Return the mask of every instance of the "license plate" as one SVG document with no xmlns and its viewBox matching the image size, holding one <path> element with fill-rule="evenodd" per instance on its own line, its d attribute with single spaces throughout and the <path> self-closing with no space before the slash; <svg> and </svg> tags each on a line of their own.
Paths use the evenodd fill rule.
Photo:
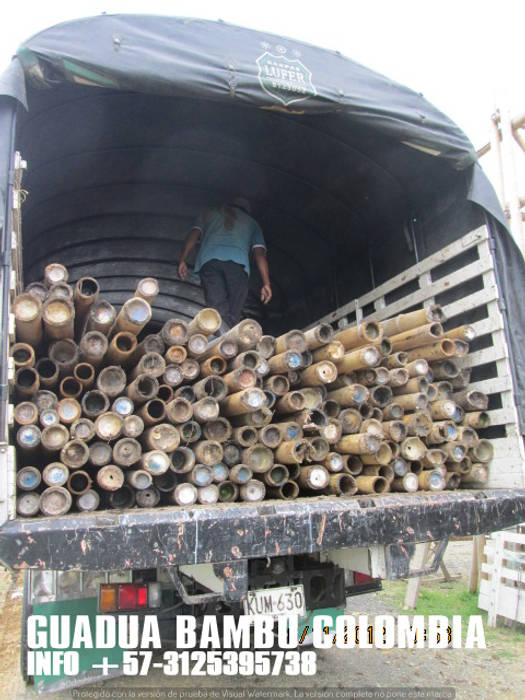
<svg viewBox="0 0 525 700">
<path fill-rule="evenodd" d="M 247 591 L 247 596 L 243 603 L 245 615 L 271 615 L 275 617 L 282 615 L 297 615 L 304 616 L 306 613 L 304 590 L 303 584 L 286 587 L 254 590 Z"/>
</svg>

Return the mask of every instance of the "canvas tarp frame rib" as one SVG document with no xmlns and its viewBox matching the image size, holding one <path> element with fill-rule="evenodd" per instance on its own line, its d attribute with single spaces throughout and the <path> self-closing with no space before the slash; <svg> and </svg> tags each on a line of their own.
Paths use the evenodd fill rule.
<svg viewBox="0 0 525 700">
<path fill-rule="evenodd" d="M 0 225 L 5 221 L 12 152 L 12 131 L 9 127 L 18 109 L 21 121 L 29 123 L 23 109 L 43 103 L 39 96 L 49 95 L 90 94 L 103 105 L 116 94 L 176 99 L 181 106 L 217 104 L 217 113 L 249 115 L 265 113 L 279 125 L 279 136 L 287 135 L 300 124 L 314 144 L 317 133 L 323 136 L 319 144 L 333 143 L 334 154 L 339 143 L 356 156 L 351 165 L 361 169 L 362 180 L 379 175 L 397 197 L 392 226 L 411 215 L 418 202 L 432 196 L 428 183 L 435 178 L 444 192 L 452 192 L 459 210 L 474 205 L 486 213 L 493 237 L 498 276 L 506 307 L 509 342 L 513 357 L 518 406 L 524 432 L 525 407 L 525 312 L 520 303 L 525 287 L 525 271 L 522 256 L 508 232 L 507 223 L 493 189 L 477 162 L 474 148 L 460 128 L 417 93 L 334 52 L 278 36 L 217 22 L 141 15 L 105 15 L 63 23 L 45 30 L 26 41 L 0 79 Z M 356 204 L 344 201 L 340 211 L 354 217 L 363 238 L 370 235 L 372 205 L 355 195 Z M 291 264 L 297 266 L 297 276 L 310 277 L 299 254 Z M 410 173 L 421 172 L 421 177 L 405 177 L 402 170 L 408 162 Z M 427 241 L 429 247 L 436 249 L 442 241 Z M 318 236 L 323 234 L 320 222 L 316 222 Z M 380 187 L 369 194 L 371 199 L 380 192 Z M 283 249 L 283 260 L 291 253 Z M 461 230 L 449 235 L 461 237 Z"/>
</svg>

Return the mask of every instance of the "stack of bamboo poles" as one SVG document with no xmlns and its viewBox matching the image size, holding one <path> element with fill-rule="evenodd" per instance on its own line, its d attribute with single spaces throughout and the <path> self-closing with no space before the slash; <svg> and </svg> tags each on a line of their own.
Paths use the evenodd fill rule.
<svg viewBox="0 0 525 700">
<path fill-rule="evenodd" d="M 73 508 L 84 511 L 106 508 L 149 507 L 168 504 L 187 505 L 303 496 L 367 494 L 480 486 L 487 482 L 487 465 L 492 456 L 492 445 L 475 431 L 489 425 L 486 395 L 468 389 L 469 371 L 460 367 L 475 333 L 469 325 L 444 332 L 442 310 L 437 306 L 401 315 L 381 323 L 369 321 L 336 332 L 325 323 L 304 333 L 295 329 L 277 338 L 263 334 L 259 323 L 248 318 L 219 338 L 214 338 L 222 322 L 215 309 L 202 309 L 190 323 L 173 317 L 156 333 L 145 334 L 158 284 L 154 278 L 139 280 L 136 293 L 118 310 L 99 297 L 98 282 L 92 278 L 81 278 L 73 287 L 68 284 L 68 270 L 58 263 L 46 266 L 44 283 L 33 283 L 13 301 L 17 340 L 11 350 L 16 370 L 13 392 L 17 458 L 17 510 L 22 516 L 61 515 Z"/>
</svg>

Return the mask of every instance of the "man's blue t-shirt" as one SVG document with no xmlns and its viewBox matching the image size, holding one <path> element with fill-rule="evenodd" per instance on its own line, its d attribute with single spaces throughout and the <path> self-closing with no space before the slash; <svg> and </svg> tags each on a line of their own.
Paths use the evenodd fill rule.
<svg viewBox="0 0 525 700">
<path fill-rule="evenodd" d="M 267 249 L 260 226 L 253 218 L 238 207 L 233 206 L 225 208 L 221 207 L 215 208 L 199 216 L 194 227 L 202 231 L 200 248 L 194 266 L 194 274 L 198 272 L 205 263 L 213 259 L 224 261 L 231 261 L 243 265 L 247 274 L 250 274 L 249 255 L 252 248 L 260 246 Z M 228 220 L 228 210 L 234 214 L 236 218 Z"/>
</svg>

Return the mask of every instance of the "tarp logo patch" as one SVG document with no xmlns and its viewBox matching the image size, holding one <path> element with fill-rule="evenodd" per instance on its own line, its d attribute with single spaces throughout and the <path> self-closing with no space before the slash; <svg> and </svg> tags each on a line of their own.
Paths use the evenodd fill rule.
<svg viewBox="0 0 525 700">
<path fill-rule="evenodd" d="M 286 106 L 318 94 L 313 84 L 311 71 L 298 59 L 291 59 L 284 56 L 275 56 L 266 51 L 256 61 L 259 70 L 258 77 L 262 88 L 272 97 Z"/>
</svg>

